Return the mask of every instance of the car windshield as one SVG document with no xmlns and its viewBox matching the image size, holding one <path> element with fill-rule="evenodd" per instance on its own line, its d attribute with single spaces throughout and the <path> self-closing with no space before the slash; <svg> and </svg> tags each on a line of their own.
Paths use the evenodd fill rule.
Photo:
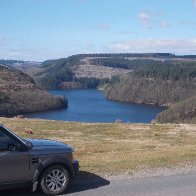
<svg viewBox="0 0 196 196">
<path fill-rule="evenodd" d="M 2 125 L 1 129 L 4 129 L 8 132 L 13 135 L 24 144 L 26 144 L 26 142 L 24 142 L 24 139 L 18 136 L 13 132 L 7 128 L 3 126 Z"/>
<path fill-rule="evenodd" d="M 3 151 L 7 149 L 8 145 L 12 144 L 12 141 L 8 136 L 1 132 L 1 128 L 0 130 L 0 151 L 2 151 L 3 149 Z"/>
<path fill-rule="evenodd" d="M 33 144 L 29 141 L 25 139 L 22 139 L 29 148 L 32 148 L 33 146 Z"/>
</svg>

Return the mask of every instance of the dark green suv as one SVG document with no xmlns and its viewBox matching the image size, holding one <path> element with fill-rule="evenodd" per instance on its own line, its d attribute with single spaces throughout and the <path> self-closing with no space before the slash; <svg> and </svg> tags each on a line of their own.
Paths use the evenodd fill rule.
<svg viewBox="0 0 196 196">
<path fill-rule="evenodd" d="M 0 189 L 4 189 L 20 187 L 30 186 L 32 187 L 32 191 L 36 191 L 38 185 L 45 194 L 50 195 L 55 195 L 62 194 L 66 189 L 71 178 L 77 174 L 79 169 L 79 164 L 77 160 L 73 160 L 73 150 L 71 146 L 67 144 L 60 143 L 60 142 L 42 139 L 24 139 L 19 137 L 7 128 L 0 124 Z"/>
</svg>

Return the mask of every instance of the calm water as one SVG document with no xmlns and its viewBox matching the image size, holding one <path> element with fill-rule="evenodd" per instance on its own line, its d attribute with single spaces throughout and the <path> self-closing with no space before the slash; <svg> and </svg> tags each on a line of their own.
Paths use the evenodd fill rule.
<svg viewBox="0 0 196 196">
<path fill-rule="evenodd" d="M 39 113 L 26 115 L 26 117 L 33 118 L 38 118 L 54 120 L 74 121 L 85 122 L 115 122 L 116 119 L 120 119 L 124 122 L 147 123 L 154 119 L 158 113 L 164 110 L 164 107 L 159 107 L 148 105 L 134 104 L 130 104 L 107 100 L 104 96 L 103 92 L 99 90 L 91 89 L 83 89 L 81 90 L 66 90 L 68 91 L 60 90 L 55 90 L 49 91 L 51 94 L 64 96 L 65 95 L 68 99 L 68 108 L 64 109 L 57 110 Z"/>
</svg>

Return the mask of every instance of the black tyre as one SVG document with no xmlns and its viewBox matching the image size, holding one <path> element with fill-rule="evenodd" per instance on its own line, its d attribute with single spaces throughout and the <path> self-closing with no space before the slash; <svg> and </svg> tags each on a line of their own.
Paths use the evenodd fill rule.
<svg viewBox="0 0 196 196">
<path fill-rule="evenodd" d="M 66 168 L 60 165 L 53 165 L 53 166 L 46 168 L 42 175 L 41 176 L 40 182 L 40 186 L 43 192 L 48 195 L 58 195 L 64 193 L 68 185 L 70 177 L 68 172 Z"/>
</svg>

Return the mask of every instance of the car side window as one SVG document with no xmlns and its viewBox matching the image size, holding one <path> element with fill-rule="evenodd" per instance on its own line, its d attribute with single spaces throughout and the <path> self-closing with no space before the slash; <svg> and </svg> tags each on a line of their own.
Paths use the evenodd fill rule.
<svg viewBox="0 0 196 196">
<path fill-rule="evenodd" d="M 7 151 L 8 150 L 8 146 L 14 142 L 8 137 L 8 136 L 3 133 L 2 132 L 0 129 L 0 151 Z"/>
</svg>

